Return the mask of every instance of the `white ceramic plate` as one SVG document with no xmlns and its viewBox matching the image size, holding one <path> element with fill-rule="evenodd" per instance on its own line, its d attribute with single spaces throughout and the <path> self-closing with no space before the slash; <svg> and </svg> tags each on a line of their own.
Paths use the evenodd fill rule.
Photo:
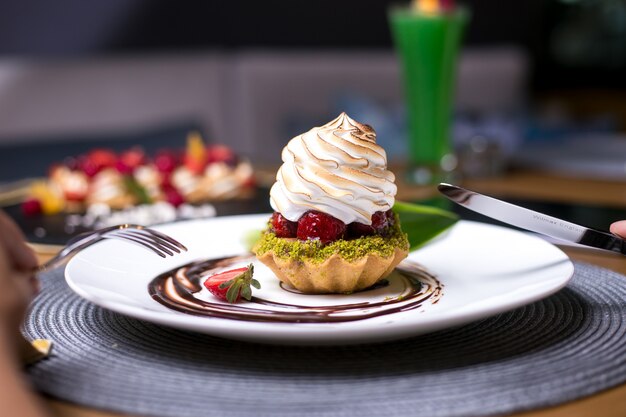
<svg viewBox="0 0 626 417">
<path fill-rule="evenodd" d="M 148 292 L 148 284 L 159 274 L 196 260 L 240 254 L 245 251 L 244 236 L 251 230 L 263 228 L 270 215 L 249 215 L 217 218 L 168 224 L 157 228 L 187 245 L 189 252 L 163 260 L 145 249 L 117 240 L 106 240 L 83 251 L 72 259 L 66 269 L 66 281 L 76 293 L 99 306 L 127 315 L 152 322 L 227 338 L 259 342 L 293 344 L 340 344 L 373 342 L 407 337 L 450 327 L 494 315 L 543 298 L 564 287 L 573 275 L 573 264 L 561 250 L 539 238 L 501 227 L 472 222 L 461 221 L 441 237 L 409 255 L 409 260 L 418 262 L 432 272 L 444 286 L 442 295 L 437 303 L 424 302 L 420 308 L 356 321 L 333 323 L 291 323 L 248 321 L 189 315 L 168 308 L 153 299 Z M 394 284 L 381 289 L 348 295 L 308 295 L 294 294 L 281 289 L 271 271 L 259 262 L 255 262 L 255 277 L 262 283 L 262 290 L 254 290 L 254 295 L 266 299 L 310 306 L 328 306 L 361 302 L 374 298 L 383 299 L 392 295 Z M 204 288 L 198 297 L 208 300 L 216 300 Z"/>
</svg>

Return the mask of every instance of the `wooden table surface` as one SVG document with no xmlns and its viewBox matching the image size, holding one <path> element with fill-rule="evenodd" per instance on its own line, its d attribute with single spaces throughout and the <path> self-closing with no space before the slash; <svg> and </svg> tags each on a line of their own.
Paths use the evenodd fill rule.
<svg viewBox="0 0 626 417">
<path fill-rule="evenodd" d="M 499 178 L 463 181 L 463 185 L 474 190 L 505 198 L 510 198 L 581 204 L 624 209 L 624 219 L 626 219 L 626 182 L 613 182 L 568 178 L 538 173 L 517 172 L 508 174 Z M 537 410 L 531 412 L 515 414 L 520 417 L 623 417 L 626 413 L 626 383 L 622 385 L 589 397 L 550 408 Z M 607 268 L 626 275 L 626 258 L 614 254 L 562 246 L 562 249 L 574 260 L 585 262 Z M 44 398 L 54 415 L 72 417 L 111 417 L 122 415 L 79 406 L 53 399 Z M 427 187 L 413 187 L 399 181 L 399 199 L 408 200 L 427 199 L 435 194 L 434 189 Z M 50 257 L 57 248 L 52 247 L 34 246 L 42 261 Z"/>
</svg>

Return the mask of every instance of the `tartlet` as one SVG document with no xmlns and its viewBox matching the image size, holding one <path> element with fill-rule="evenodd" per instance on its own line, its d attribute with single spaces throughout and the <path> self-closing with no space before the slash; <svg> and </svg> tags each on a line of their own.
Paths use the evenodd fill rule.
<svg viewBox="0 0 626 417">
<path fill-rule="evenodd" d="M 349 293 L 369 288 L 388 275 L 408 254 L 409 243 L 392 208 L 397 190 L 393 173 L 387 169 L 386 153 L 376 142 L 376 133 L 369 125 L 358 123 L 343 113 L 334 120 L 293 138 L 282 151 L 283 164 L 277 174 L 277 179 L 270 192 L 270 202 L 274 210 L 267 229 L 253 249 L 258 259 L 272 270 L 279 280 L 305 293 Z"/>
</svg>

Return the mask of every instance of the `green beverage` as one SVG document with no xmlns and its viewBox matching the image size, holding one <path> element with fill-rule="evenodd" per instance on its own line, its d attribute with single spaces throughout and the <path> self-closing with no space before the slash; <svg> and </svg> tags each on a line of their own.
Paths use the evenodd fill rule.
<svg viewBox="0 0 626 417">
<path fill-rule="evenodd" d="M 464 27 L 468 19 L 466 10 L 458 7 L 448 11 L 424 12 L 408 8 L 391 9 L 389 16 L 394 41 L 403 66 L 409 128 L 409 162 L 412 169 L 410 177 L 414 182 L 427 184 L 445 180 L 456 165 L 451 143 L 450 130 L 452 104 L 459 47 Z"/>
</svg>

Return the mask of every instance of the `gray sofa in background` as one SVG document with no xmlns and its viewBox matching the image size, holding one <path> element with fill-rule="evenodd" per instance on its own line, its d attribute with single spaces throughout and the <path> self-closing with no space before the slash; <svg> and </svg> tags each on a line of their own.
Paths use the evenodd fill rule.
<svg viewBox="0 0 626 417">
<path fill-rule="evenodd" d="M 340 110 L 342 101 L 364 99 L 384 110 L 400 108 L 403 102 L 399 64 L 392 51 L 281 51 L 212 52 L 192 54 L 112 56 L 40 60 L 0 60 L 0 153 L 3 146 L 71 137 L 87 141 L 92 137 L 157 127 L 190 120 L 202 128 L 210 141 L 225 143 L 259 163 L 276 163 L 283 145 L 303 128 L 323 123 Z M 463 51 L 459 65 L 456 107 L 467 112 L 500 112 L 518 108 L 526 101 L 528 65 L 526 55 L 518 49 L 503 47 Z"/>
</svg>

